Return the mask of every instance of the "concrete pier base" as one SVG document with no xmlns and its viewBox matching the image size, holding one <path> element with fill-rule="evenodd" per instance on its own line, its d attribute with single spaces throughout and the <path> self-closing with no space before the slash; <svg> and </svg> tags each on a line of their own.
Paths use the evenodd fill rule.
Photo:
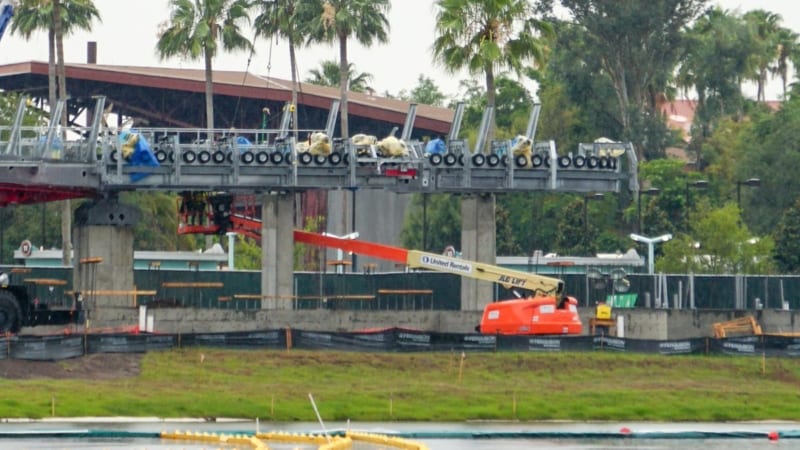
<svg viewBox="0 0 800 450">
<path fill-rule="evenodd" d="M 496 264 L 495 219 L 495 196 L 491 194 L 480 194 L 463 196 L 461 202 L 462 225 L 461 242 L 462 258 L 490 264 Z M 492 283 L 462 277 L 461 286 L 461 311 L 476 311 L 481 310 L 494 299 L 494 292 Z"/>
<path fill-rule="evenodd" d="M 292 309 L 292 303 L 294 272 L 294 196 L 290 193 L 265 194 L 262 206 L 262 274 L 261 279 L 262 309 Z"/>
</svg>

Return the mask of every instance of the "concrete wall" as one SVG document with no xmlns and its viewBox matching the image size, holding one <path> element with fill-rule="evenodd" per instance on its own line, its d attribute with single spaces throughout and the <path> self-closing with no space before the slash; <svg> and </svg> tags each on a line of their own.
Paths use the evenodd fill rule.
<svg viewBox="0 0 800 450">
<path fill-rule="evenodd" d="M 160 308 L 148 310 L 155 320 L 155 331 L 165 333 L 216 332 L 259 330 L 288 327 L 316 331 L 354 331 L 369 328 L 402 327 L 438 332 L 471 333 L 480 320 L 481 312 L 455 311 L 351 311 L 317 310 L 288 311 L 284 310 L 238 311 L 207 309 Z M 727 320 L 750 314 L 746 311 L 689 311 L 632 309 L 628 310 L 618 310 L 617 314 L 624 317 L 626 338 L 641 339 L 670 340 L 712 336 L 711 325 L 715 322 Z M 800 311 L 762 310 L 755 315 L 765 333 L 800 332 Z M 94 314 L 93 327 L 120 327 L 138 324 L 138 308 L 104 308 Z M 593 313 L 593 308 L 581 308 L 580 312 L 584 325 L 584 334 L 589 334 L 589 319 Z"/>
</svg>

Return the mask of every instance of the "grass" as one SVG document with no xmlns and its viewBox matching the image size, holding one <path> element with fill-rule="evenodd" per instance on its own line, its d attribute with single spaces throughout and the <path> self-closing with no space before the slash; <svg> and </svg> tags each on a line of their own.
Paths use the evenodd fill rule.
<svg viewBox="0 0 800 450">
<path fill-rule="evenodd" d="M 316 420 L 307 395 L 312 393 L 324 420 L 391 421 L 557 420 L 737 421 L 750 420 L 800 420 L 800 359 L 712 356 L 662 356 L 608 353 L 471 353 L 462 362 L 460 353 L 422 353 L 404 354 L 292 351 L 241 351 L 206 349 L 186 349 L 144 354 L 141 373 L 136 377 L 112 380 L 1 380 L 0 417 L 50 417 L 54 409 L 57 417 L 104 416 L 208 417 L 258 418 L 280 421 L 309 421 Z"/>
</svg>

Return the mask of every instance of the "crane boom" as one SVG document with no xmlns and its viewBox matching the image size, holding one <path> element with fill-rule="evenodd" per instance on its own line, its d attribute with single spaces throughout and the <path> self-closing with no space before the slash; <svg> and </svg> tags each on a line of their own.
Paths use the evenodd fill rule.
<svg viewBox="0 0 800 450">
<path fill-rule="evenodd" d="M 350 239 L 299 230 L 294 230 L 294 241 L 308 244 L 339 249 L 344 251 L 391 261 L 402 263 L 413 269 L 425 269 L 454 274 L 466 277 L 497 283 L 508 289 L 517 288 L 543 295 L 562 296 L 564 289 L 564 282 L 559 279 L 509 269 L 489 264 L 436 254 L 381 244 L 355 239 Z"/>
</svg>

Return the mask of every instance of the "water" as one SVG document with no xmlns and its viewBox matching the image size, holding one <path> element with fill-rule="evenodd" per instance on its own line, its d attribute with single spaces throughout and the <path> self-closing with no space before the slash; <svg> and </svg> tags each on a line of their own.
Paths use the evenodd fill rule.
<svg viewBox="0 0 800 450">
<path fill-rule="evenodd" d="M 800 447 L 800 440 L 793 438 L 783 438 L 776 441 L 767 440 L 766 434 L 770 432 L 798 432 L 800 423 L 787 422 L 759 423 L 489 423 L 393 423 L 326 423 L 325 428 L 334 432 L 348 428 L 375 433 L 415 433 L 438 437 L 409 438 L 423 443 L 431 450 L 510 450 L 534 448 L 539 449 L 575 450 L 631 449 L 654 450 L 729 450 L 733 448 L 743 450 L 768 449 L 787 449 Z M 207 449 L 218 445 L 152 438 L 121 437 L 75 438 L 67 434 L 93 430 L 132 433 L 157 433 L 163 431 L 200 431 L 230 433 L 261 431 L 321 432 L 321 427 L 315 423 L 262 423 L 258 425 L 251 421 L 202 422 L 198 421 L 164 421 L 153 419 L 124 421 L 95 419 L 84 421 L 28 421 L 0 423 L 0 433 L 62 432 L 63 437 L 56 438 L 26 437 L 22 438 L 8 437 L 0 439 L 0 449 L 107 449 L 111 450 L 132 449 Z M 685 439 L 671 438 L 674 434 L 687 431 L 714 433 L 763 433 L 763 436 L 748 438 L 711 438 Z M 595 437 L 577 438 L 573 433 L 588 433 L 595 434 L 618 433 L 624 426 L 634 433 L 658 433 L 660 438 Z M 526 438 L 465 438 L 465 434 L 517 433 L 551 433 L 548 437 Z M 285 445 L 270 443 L 270 449 L 312 449 L 317 447 L 311 446 Z M 452 433 L 455 438 L 441 438 L 442 433 Z M 361 445 L 355 448 L 365 450 L 379 448 Z"/>
</svg>

